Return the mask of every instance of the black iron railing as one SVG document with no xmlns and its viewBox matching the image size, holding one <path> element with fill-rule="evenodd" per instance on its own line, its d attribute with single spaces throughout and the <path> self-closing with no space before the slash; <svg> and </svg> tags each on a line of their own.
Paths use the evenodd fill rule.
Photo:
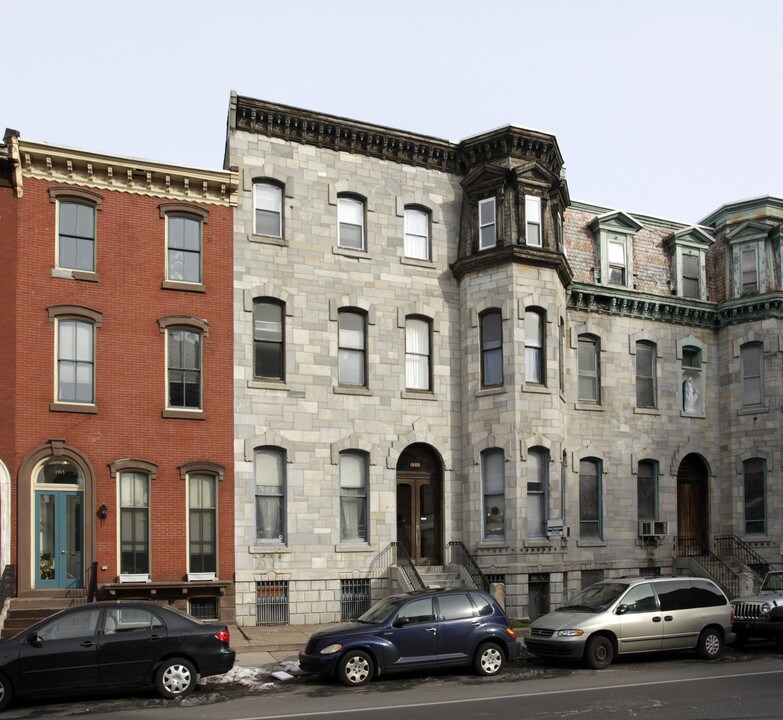
<svg viewBox="0 0 783 720">
<path fill-rule="evenodd" d="M 449 553 L 449 563 L 463 566 L 470 576 L 476 588 L 489 592 L 489 583 L 486 577 L 462 541 L 452 541 L 447 544 L 447 549 Z"/>
<path fill-rule="evenodd" d="M 368 575 L 371 580 L 385 577 L 391 567 L 396 565 L 405 577 L 412 590 L 423 590 L 427 588 L 422 580 L 408 552 L 400 542 L 392 542 L 374 558 L 370 566 Z"/>
<path fill-rule="evenodd" d="M 97 598 L 97 575 L 98 563 L 93 561 L 89 567 L 87 574 L 86 591 L 87 589 L 86 598 L 86 602 L 94 602 Z"/>
<path fill-rule="evenodd" d="M 0 608 L 4 607 L 7 600 L 16 596 L 16 569 L 14 565 L 10 564 L 4 567 L 2 575 L 0 578 Z"/>
<path fill-rule="evenodd" d="M 675 551 L 678 557 L 689 557 L 699 563 L 702 567 L 724 590 L 731 598 L 736 597 L 740 591 L 738 577 L 723 561 L 697 538 L 679 536 L 674 538 Z"/>
<path fill-rule="evenodd" d="M 714 537 L 714 545 L 719 556 L 731 556 L 736 558 L 757 575 L 758 581 L 762 581 L 769 571 L 775 568 L 754 551 L 750 546 L 735 535 L 720 535 Z"/>
</svg>

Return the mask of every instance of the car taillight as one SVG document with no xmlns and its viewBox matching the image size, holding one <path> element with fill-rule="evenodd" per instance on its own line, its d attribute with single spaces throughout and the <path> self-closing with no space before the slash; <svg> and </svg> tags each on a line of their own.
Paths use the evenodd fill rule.
<svg viewBox="0 0 783 720">
<path fill-rule="evenodd" d="M 510 628 L 506 628 L 506 632 L 511 636 L 512 640 L 516 640 L 516 633 L 513 629 L 509 627 Z"/>
<path fill-rule="evenodd" d="M 220 641 L 228 645 L 230 641 L 230 632 L 227 630 L 221 630 L 214 635 Z"/>
</svg>

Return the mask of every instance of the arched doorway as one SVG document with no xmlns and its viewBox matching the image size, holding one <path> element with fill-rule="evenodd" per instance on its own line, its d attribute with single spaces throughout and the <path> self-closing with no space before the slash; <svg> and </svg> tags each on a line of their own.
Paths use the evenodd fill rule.
<svg viewBox="0 0 783 720">
<path fill-rule="evenodd" d="M 678 526 L 677 535 L 682 538 L 690 538 L 697 541 L 703 546 L 709 546 L 709 532 L 708 481 L 709 471 L 706 463 L 702 457 L 696 454 L 689 454 L 681 461 L 677 475 L 677 520 Z"/>
<path fill-rule="evenodd" d="M 400 456 L 397 466 L 396 496 L 397 512 L 397 539 L 408 552 L 414 563 L 424 565 L 438 565 L 442 563 L 442 494 L 443 476 L 441 464 L 431 447 L 421 444 L 414 444 L 405 449 Z"/>
</svg>

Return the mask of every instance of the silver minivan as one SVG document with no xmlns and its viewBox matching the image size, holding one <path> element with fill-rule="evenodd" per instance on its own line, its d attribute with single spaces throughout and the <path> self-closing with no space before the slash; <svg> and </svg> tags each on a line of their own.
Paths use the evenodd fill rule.
<svg viewBox="0 0 783 720">
<path fill-rule="evenodd" d="M 557 610 L 534 620 L 523 638 L 527 649 L 534 654 L 546 659 L 583 660 L 588 667 L 596 669 L 607 668 L 617 655 L 666 650 L 695 649 L 703 659 L 715 659 L 721 654 L 724 644 L 734 641 L 732 629 L 732 607 L 723 591 L 711 580 L 693 577 L 633 577 L 602 581 L 583 590 Z"/>
</svg>

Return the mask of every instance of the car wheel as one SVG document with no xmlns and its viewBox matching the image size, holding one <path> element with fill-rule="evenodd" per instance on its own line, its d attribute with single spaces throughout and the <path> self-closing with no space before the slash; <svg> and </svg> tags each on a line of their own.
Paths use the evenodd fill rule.
<svg viewBox="0 0 783 720">
<path fill-rule="evenodd" d="M 344 685 L 354 687 L 363 685 L 370 680 L 374 672 L 374 664 L 372 658 L 367 653 L 360 650 L 352 650 L 345 653 L 338 664 L 337 673 L 339 679 Z"/>
<path fill-rule="evenodd" d="M 197 681 L 197 674 L 191 662 L 182 658 L 169 658 L 162 663 L 158 669 L 155 682 L 157 690 L 162 697 L 169 699 L 186 696 L 193 690 Z"/>
<path fill-rule="evenodd" d="M 585 665 L 592 669 L 603 669 L 609 666 L 613 662 L 614 652 L 612 642 L 604 636 L 593 636 L 587 643 L 584 656 Z"/>
<path fill-rule="evenodd" d="M 4 710 L 11 702 L 13 698 L 13 688 L 10 681 L 6 675 L 0 673 L 0 711 Z"/>
<path fill-rule="evenodd" d="M 723 639 L 720 633 L 716 630 L 712 628 L 707 628 L 700 633 L 697 645 L 697 652 L 702 659 L 710 660 L 718 658 L 722 651 L 723 643 Z"/>
<path fill-rule="evenodd" d="M 490 676 L 498 674 L 503 667 L 505 658 L 502 649 L 494 643 L 488 642 L 480 645 L 474 657 L 473 667 L 477 674 L 485 676 Z"/>
</svg>

